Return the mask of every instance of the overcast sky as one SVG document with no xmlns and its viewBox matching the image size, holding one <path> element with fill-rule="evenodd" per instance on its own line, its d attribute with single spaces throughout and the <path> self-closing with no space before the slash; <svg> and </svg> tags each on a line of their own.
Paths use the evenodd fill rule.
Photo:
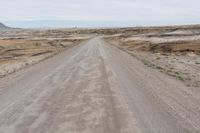
<svg viewBox="0 0 200 133">
<path fill-rule="evenodd" d="M 106 26 L 106 21 L 108 26 L 119 25 L 123 26 L 125 25 L 129 26 L 140 25 L 160 25 L 183 24 L 191 24 L 200 23 L 200 0 L 0 0 L 0 21 L 16 26 L 23 22 L 24 25 L 26 21 L 31 22 L 41 22 L 37 24 L 47 23 L 47 27 L 60 22 L 63 25 L 64 20 L 69 23 L 73 26 L 73 22 L 75 22 L 79 25 L 84 22 L 88 24 L 88 26 L 92 25 L 99 25 Z M 54 21 L 54 23 L 51 22 Z M 91 22 L 91 24 L 88 23 Z"/>
</svg>

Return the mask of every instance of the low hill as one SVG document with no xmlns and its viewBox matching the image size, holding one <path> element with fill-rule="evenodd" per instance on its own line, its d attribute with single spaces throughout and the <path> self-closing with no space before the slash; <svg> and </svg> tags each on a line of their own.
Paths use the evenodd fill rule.
<svg viewBox="0 0 200 133">
<path fill-rule="evenodd" d="M 11 29 L 2 23 L 0 23 L 0 30 Z"/>
</svg>

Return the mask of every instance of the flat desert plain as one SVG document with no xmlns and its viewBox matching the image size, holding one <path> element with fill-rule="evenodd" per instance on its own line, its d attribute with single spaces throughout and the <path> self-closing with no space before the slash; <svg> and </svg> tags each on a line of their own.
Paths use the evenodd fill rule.
<svg viewBox="0 0 200 133">
<path fill-rule="evenodd" d="M 2 30 L 0 33 L 0 133 L 200 133 L 200 25 L 190 25 L 188 26 L 144 27 L 88 29 L 80 29 L 76 28 L 68 29 L 16 29 Z"/>
</svg>

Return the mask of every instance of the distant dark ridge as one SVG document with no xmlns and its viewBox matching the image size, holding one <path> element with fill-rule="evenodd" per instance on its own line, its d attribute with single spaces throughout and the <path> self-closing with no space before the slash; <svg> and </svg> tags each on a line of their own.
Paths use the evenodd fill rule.
<svg viewBox="0 0 200 133">
<path fill-rule="evenodd" d="M 0 23 L 0 30 L 11 29 L 2 23 Z"/>
</svg>

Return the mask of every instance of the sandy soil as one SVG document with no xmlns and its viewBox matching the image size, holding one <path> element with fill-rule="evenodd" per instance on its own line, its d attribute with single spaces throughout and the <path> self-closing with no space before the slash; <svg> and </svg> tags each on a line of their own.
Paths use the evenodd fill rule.
<svg viewBox="0 0 200 133">
<path fill-rule="evenodd" d="M 94 38 L 94 39 L 76 46 L 62 53 L 31 67 L 15 73 L 0 80 L 0 133 L 65 133 L 67 132 L 72 133 L 177 133 L 200 132 L 200 104 L 199 99 L 200 94 L 199 89 L 186 86 L 184 83 L 160 72 L 147 67 L 131 55 L 107 43 L 100 38 Z"/>
</svg>

